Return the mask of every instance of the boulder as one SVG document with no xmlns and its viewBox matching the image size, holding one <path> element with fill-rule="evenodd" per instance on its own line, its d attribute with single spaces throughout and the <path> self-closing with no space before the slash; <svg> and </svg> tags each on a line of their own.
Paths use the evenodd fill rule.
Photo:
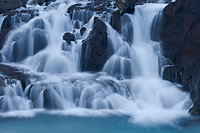
<svg viewBox="0 0 200 133">
<path fill-rule="evenodd" d="M 82 50 L 81 63 L 81 67 L 82 71 L 101 71 L 101 70 L 103 67 L 108 58 L 108 50 L 107 35 L 107 31 L 106 33 L 107 28 L 104 22 L 99 19 L 100 18 L 95 17 L 94 20 L 94 24 L 93 28 L 88 37 L 84 42 L 82 45 Z"/>
<path fill-rule="evenodd" d="M 71 41 L 75 41 L 75 35 L 67 32 L 67 34 L 66 32 L 63 36 L 63 40 L 67 41 L 68 44 L 71 44 Z"/>
<path fill-rule="evenodd" d="M 84 27 L 83 26 L 80 30 L 81 37 L 82 35 L 83 37 L 83 35 L 87 29 Z"/>
</svg>

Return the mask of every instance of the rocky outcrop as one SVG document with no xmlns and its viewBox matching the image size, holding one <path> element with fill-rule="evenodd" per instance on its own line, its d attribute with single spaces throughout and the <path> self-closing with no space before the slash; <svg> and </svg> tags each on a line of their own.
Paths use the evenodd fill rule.
<svg viewBox="0 0 200 133">
<path fill-rule="evenodd" d="M 0 64 L 0 72 L 2 76 L 3 74 L 3 77 L 0 77 L 1 81 L 0 82 L 0 86 L 4 86 L 3 87 L 5 86 L 4 81 L 5 80 L 9 81 L 10 83 L 13 80 L 19 80 L 21 83 L 23 87 L 24 90 L 25 88 L 30 82 L 30 78 L 35 77 L 33 78 L 37 78 L 37 76 L 27 74 L 22 70 L 18 69 L 18 68 L 2 64 Z"/>
<path fill-rule="evenodd" d="M 8 11 L 13 10 L 20 7 L 25 6 L 26 6 L 26 4 L 28 0 L 1 0 L 0 3 L 0 8 L 1 6 L 0 10 L 0 14 Z"/>
<path fill-rule="evenodd" d="M 84 42 L 82 45 L 82 52 L 81 65 L 82 71 L 100 71 L 107 60 L 108 58 L 108 52 L 107 35 L 107 31 L 106 33 L 107 28 L 104 22 L 99 19 L 100 18 L 95 17 L 94 20 L 94 25 L 92 31 L 91 31 L 89 36 Z"/>
<path fill-rule="evenodd" d="M 180 78 L 179 83 L 183 85 L 183 89 L 187 91 L 191 92 L 191 99 L 196 103 L 200 94 L 200 76 L 199 78 L 200 72 L 200 37 L 199 39 L 200 31 L 200 7 L 199 9 L 200 1 L 198 0 L 193 0 L 191 3 L 191 0 L 176 0 L 176 2 L 172 3 L 169 4 L 163 11 L 162 36 L 161 34 L 161 36 L 163 43 L 164 56 L 170 59 L 176 66 L 176 76 Z M 168 73 L 172 71 L 173 67 L 172 69 L 167 69 Z M 195 106 L 199 104 L 194 104 L 194 106 Z"/>
<path fill-rule="evenodd" d="M 46 6 L 50 4 L 52 2 L 56 1 L 57 0 L 34 0 L 34 3 L 36 3 L 40 5 L 41 5 L 45 3 Z"/>
</svg>

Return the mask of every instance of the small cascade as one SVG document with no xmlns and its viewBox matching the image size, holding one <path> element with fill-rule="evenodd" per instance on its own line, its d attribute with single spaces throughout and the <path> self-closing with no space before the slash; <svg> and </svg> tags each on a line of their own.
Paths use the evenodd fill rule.
<svg viewBox="0 0 200 133">
<path fill-rule="evenodd" d="M 7 17 L 1 14 L 0 17 L 0 31 L 2 27 L 2 23 L 3 24 L 5 18 Z"/>
<path fill-rule="evenodd" d="M 1 87 L 0 91 L 2 95 L 3 94 L 5 94 L 0 96 L 0 110 L 3 111 L 7 111 L 22 110 L 26 110 L 31 109 L 31 101 L 25 99 L 24 93 L 22 87 L 21 82 L 17 81 L 10 81 L 14 83 L 10 84 L 11 83 L 5 83 L 6 87 Z"/>
<path fill-rule="evenodd" d="M 31 20 L 28 24 L 24 25 L 18 29 L 12 31 L 9 35 L 5 44 L 5 46 L 2 51 L 2 52 L 9 61 L 21 61 L 25 59 L 26 57 L 31 56 L 43 49 L 47 46 L 48 42 L 47 37 L 48 39 L 48 36 L 44 29 L 44 23 L 43 19 L 38 18 L 34 18 L 36 19 Z"/>
<path fill-rule="evenodd" d="M 93 15 L 93 12 L 88 10 L 82 9 L 80 10 L 74 10 L 72 14 L 72 19 L 74 28 L 76 29 L 80 29 L 83 25 L 87 23 Z"/>
<path fill-rule="evenodd" d="M 162 18 L 162 10 L 158 12 L 155 16 L 152 24 L 151 35 L 151 40 L 156 41 L 161 41 L 160 34 L 161 34 L 161 30 Z"/>
<path fill-rule="evenodd" d="M 11 17 L 11 27 L 15 27 L 14 28 L 18 27 L 24 23 L 27 23 L 32 17 L 36 17 L 31 15 L 33 14 L 25 13 L 21 13 L 19 14 L 15 14 L 15 15 Z"/>
<path fill-rule="evenodd" d="M 128 43 L 132 43 L 133 39 L 133 26 L 130 18 L 128 14 L 124 14 L 121 19 L 121 31 L 120 31 L 125 41 L 130 42 Z"/>
</svg>

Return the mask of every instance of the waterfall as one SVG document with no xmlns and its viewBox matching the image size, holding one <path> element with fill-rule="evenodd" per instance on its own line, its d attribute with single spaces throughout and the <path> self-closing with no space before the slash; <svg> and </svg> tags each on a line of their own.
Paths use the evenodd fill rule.
<svg viewBox="0 0 200 133">
<path fill-rule="evenodd" d="M 162 65 L 158 64 L 162 61 L 162 53 L 160 49 L 160 43 L 153 39 L 151 35 L 154 30 L 159 26 L 157 16 L 165 6 L 164 4 L 152 4 L 136 5 L 134 14 L 125 14 L 122 16 L 121 29 L 119 33 L 115 30 L 106 21 L 108 44 L 108 50 L 109 58 L 103 68 L 102 72 L 94 73 L 80 72 L 81 49 L 83 40 L 90 36 L 94 21 L 94 16 L 99 16 L 88 10 L 74 10 L 71 17 L 67 10 L 71 5 L 76 4 L 71 1 L 68 3 L 58 2 L 56 6 L 48 9 L 43 6 L 40 7 L 39 16 L 35 17 L 27 22 L 15 27 L 15 29 L 10 32 L 1 53 L 7 58 L 6 64 L 24 66 L 27 70 L 29 74 L 38 75 L 29 81 L 29 85 L 24 88 L 18 80 L 8 84 L 6 79 L 2 81 L 6 84 L 1 90 L 2 94 L 0 97 L 0 110 L 3 111 L 41 109 L 69 110 L 74 109 L 105 110 L 113 111 L 122 114 L 131 116 L 131 120 L 135 123 L 146 123 L 151 122 L 160 123 L 165 123 L 187 115 L 187 110 L 190 102 L 188 94 L 180 90 L 173 84 L 167 81 L 162 80 L 160 76 L 160 72 Z M 69 45 L 62 37 L 66 32 L 75 35 L 76 41 L 72 41 Z M 83 35 L 80 35 L 80 29 L 83 27 L 87 28 Z M 154 32 L 155 36 L 159 32 Z"/>
<path fill-rule="evenodd" d="M 7 16 L 5 16 L 1 14 L 0 17 L 0 30 L 1 30 L 3 22 L 6 17 Z"/>
</svg>

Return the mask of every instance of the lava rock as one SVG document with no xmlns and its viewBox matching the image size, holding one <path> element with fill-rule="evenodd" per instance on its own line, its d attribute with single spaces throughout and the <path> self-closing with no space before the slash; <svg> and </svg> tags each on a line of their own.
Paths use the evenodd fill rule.
<svg viewBox="0 0 200 133">
<path fill-rule="evenodd" d="M 67 32 L 67 34 L 66 32 L 63 36 L 63 40 L 67 41 L 68 44 L 71 44 L 71 41 L 75 41 L 75 35 Z"/>
<path fill-rule="evenodd" d="M 91 31 L 89 36 L 84 42 L 82 45 L 82 52 L 81 65 L 82 71 L 100 71 L 103 67 L 108 58 L 108 50 L 107 35 L 107 31 L 106 33 L 107 28 L 104 22 L 99 19 L 100 18 L 95 17 L 94 20 L 94 25 L 92 31 Z"/>
</svg>

